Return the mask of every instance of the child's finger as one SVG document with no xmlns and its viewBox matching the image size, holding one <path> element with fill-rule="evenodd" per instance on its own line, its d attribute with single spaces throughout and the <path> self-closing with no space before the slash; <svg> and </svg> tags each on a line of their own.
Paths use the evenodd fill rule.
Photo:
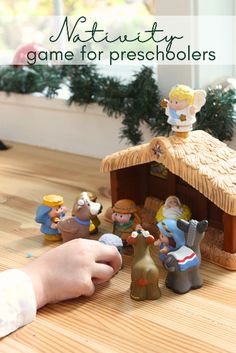
<svg viewBox="0 0 236 353">
<path fill-rule="evenodd" d="M 114 246 L 102 244 L 101 251 L 100 250 L 96 257 L 96 262 L 99 263 L 104 263 L 110 265 L 114 270 L 114 272 L 118 272 L 122 265 L 122 259 L 120 254 L 116 247 Z"/>
<path fill-rule="evenodd" d="M 113 267 L 110 266 L 106 264 L 100 263 L 96 263 L 92 272 L 92 280 L 94 284 L 98 284 L 103 283 L 109 280 L 114 274 L 115 273 Z"/>
</svg>

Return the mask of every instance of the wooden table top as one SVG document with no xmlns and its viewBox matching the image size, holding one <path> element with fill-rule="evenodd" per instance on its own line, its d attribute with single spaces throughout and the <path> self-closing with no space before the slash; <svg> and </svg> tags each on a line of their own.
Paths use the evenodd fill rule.
<svg viewBox="0 0 236 353">
<path fill-rule="evenodd" d="M 164 286 L 165 270 L 160 267 L 160 284 L 162 295 L 160 300 L 136 302 L 129 298 L 131 256 L 124 256 L 124 268 L 109 283 L 97 286 L 96 292 L 92 298 L 80 298 L 53 305 L 49 305 L 39 310 L 35 321 L 0 340 L 0 353 L 34 353 L 39 352 L 56 353 L 85 353 L 94 352 L 109 353 L 114 352 L 145 353 L 149 352 L 162 353 L 204 352 L 209 353 L 236 352 L 236 272 L 231 272 L 206 262 L 202 262 L 201 269 L 204 279 L 204 286 L 200 289 L 181 295 L 176 295 Z M 34 221 L 35 208 L 39 205 L 44 194 L 58 193 L 63 195 L 67 206 L 71 209 L 75 196 L 85 189 L 97 193 L 99 201 L 104 205 L 105 210 L 110 204 L 109 175 L 99 173 L 100 160 L 18 144 L 12 144 L 14 148 L 0 153 L 0 270 L 22 266 L 52 247 L 58 245 L 44 241 L 38 226 Z M 102 220 L 101 233 L 111 231 L 111 225 Z M 32 253 L 32 258 L 27 257 Z"/>
</svg>

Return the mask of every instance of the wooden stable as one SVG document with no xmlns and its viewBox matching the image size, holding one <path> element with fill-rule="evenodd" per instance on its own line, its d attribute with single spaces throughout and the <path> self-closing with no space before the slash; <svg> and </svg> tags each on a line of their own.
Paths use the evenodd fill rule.
<svg viewBox="0 0 236 353">
<path fill-rule="evenodd" d="M 154 138 L 150 143 L 139 146 L 132 147 L 109 156 L 103 160 L 101 170 L 105 172 L 110 172 L 111 180 L 111 186 L 112 204 L 121 198 L 129 198 L 142 206 L 147 196 L 154 196 L 164 200 L 170 195 L 176 195 L 186 204 L 191 208 L 193 218 L 200 220 L 208 219 L 210 226 L 224 231 L 224 237 L 223 250 L 230 253 L 236 253 L 236 151 L 229 148 L 223 143 L 203 131 L 193 131 L 186 140 L 176 136 Z"/>
</svg>

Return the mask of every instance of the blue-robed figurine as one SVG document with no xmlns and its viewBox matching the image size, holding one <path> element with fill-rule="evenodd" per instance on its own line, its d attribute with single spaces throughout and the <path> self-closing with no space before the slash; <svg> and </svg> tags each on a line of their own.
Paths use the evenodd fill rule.
<svg viewBox="0 0 236 353">
<path fill-rule="evenodd" d="M 159 229 L 160 233 L 159 238 L 154 244 L 159 246 L 160 250 L 160 252 L 159 256 L 161 261 L 164 262 L 169 252 L 177 250 L 184 245 L 185 245 L 185 237 L 184 232 L 177 227 L 177 223 L 176 220 L 172 219 L 166 219 L 156 224 Z"/>
<path fill-rule="evenodd" d="M 37 208 L 36 213 L 35 221 L 41 224 L 40 231 L 45 235 L 45 239 L 53 241 L 61 240 L 61 235 L 57 227 L 57 223 L 64 217 L 67 210 L 65 206 L 63 205 L 64 203 L 63 197 L 59 195 L 44 195 L 42 204 Z"/>
</svg>

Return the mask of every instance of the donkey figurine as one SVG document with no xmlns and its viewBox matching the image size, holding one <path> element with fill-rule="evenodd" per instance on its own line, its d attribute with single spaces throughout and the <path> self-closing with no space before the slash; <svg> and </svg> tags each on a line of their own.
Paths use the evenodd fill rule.
<svg viewBox="0 0 236 353">
<path fill-rule="evenodd" d="M 89 231 L 90 221 L 92 217 L 100 213 L 102 209 L 102 205 L 99 203 L 91 201 L 89 197 L 87 192 L 83 192 L 79 200 L 77 200 L 73 208 L 72 217 L 66 218 L 58 223 L 58 228 L 61 233 L 63 241 L 64 242 L 77 238 L 83 238 L 89 236 L 90 232 Z"/>
<path fill-rule="evenodd" d="M 155 263 L 150 254 L 149 245 L 153 244 L 155 240 L 153 236 L 147 231 L 141 228 L 141 226 L 137 226 L 136 231 L 132 232 L 132 233 L 127 239 L 128 244 L 133 245 L 134 253 L 131 271 L 131 290 L 130 295 L 132 299 L 141 301 L 147 299 L 152 300 L 160 298 L 161 294 L 160 289 L 158 284 L 159 276 L 159 271 Z"/>
<path fill-rule="evenodd" d="M 205 232 L 208 226 L 208 221 L 204 220 L 199 222 L 195 220 L 191 220 L 188 222 L 184 220 L 180 219 L 177 223 L 178 228 L 182 230 L 185 234 L 185 246 L 176 251 L 168 252 L 164 265 L 168 272 L 166 279 L 166 286 L 171 289 L 176 293 L 183 294 L 193 289 L 199 288 L 203 285 L 203 281 L 201 276 L 199 272 L 199 268 L 201 260 L 200 244 L 205 234 Z M 185 254 L 185 258 L 180 259 L 178 256 L 181 252 Z M 187 266 L 187 263 L 193 261 L 193 265 Z"/>
</svg>

